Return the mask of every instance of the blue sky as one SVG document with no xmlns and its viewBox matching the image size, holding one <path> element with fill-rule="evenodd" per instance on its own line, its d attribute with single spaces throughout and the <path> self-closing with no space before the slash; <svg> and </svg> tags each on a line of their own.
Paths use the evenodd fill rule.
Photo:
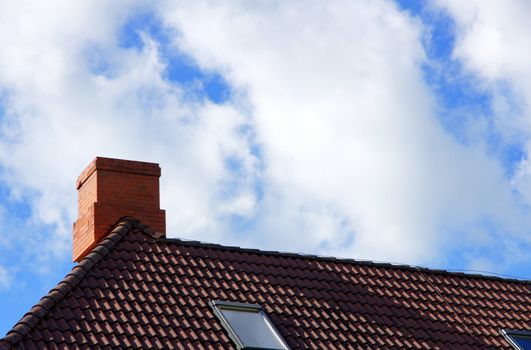
<svg viewBox="0 0 531 350">
<path fill-rule="evenodd" d="M 30 2 L 14 6 L 0 5 L 0 131 L 0 221 L 4 233 L 0 239 L 0 333 L 4 333 L 71 269 L 71 224 L 76 218 L 75 178 L 96 155 L 159 162 L 162 168 L 161 203 L 167 214 L 169 236 L 277 250 L 320 254 L 530 278 L 531 167 L 528 161 L 531 130 L 531 80 L 528 14 L 531 10 L 526 1 L 493 2 L 440 0 L 436 1 L 374 1 L 336 1 L 298 5 L 292 2 L 222 3 L 210 2 L 145 4 L 132 2 L 127 5 L 58 2 L 52 7 Z"/>
</svg>

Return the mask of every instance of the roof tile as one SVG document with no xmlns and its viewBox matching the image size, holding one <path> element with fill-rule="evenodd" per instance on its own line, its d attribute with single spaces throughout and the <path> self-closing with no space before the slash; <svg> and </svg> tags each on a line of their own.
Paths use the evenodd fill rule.
<svg viewBox="0 0 531 350">
<path fill-rule="evenodd" d="M 432 349 L 445 348 L 476 349 L 511 349 L 498 331 L 502 328 L 523 329 L 531 324 L 531 291 L 529 282 L 468 275 L 404 266 L 245 249 L 172 239 L 156 239 L 133 219 L 126 219 L 81 262 L 0 341 L 0 350 L 11 344 L 24 348 L 108 347 L 204 349 L 235 349 L 208 305 L 209 300 L 214 299 L 262 304 L 274 324 L 292 349 L 333 349 L 370 348 Z"/>
</svg>

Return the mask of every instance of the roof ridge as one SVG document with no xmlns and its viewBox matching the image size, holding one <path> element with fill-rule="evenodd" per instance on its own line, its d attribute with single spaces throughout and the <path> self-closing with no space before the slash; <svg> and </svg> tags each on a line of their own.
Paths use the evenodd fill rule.
<svg viewBox="0 0 531 350">
<path fill-rule="evenodd" d="M 514 282 L 526 284 L 531 284 L 531 279 L 524 279 L 486 275 L 447 270 L 399 263 L 385 262 L 328 256 L 314 254 L 310 254 L 257 249 L 226 245 L 195 240 L 191 240 L 179 238 L 162 238 L 161 240 L 172 243 L 216 249 L 234 250 L 249 253 L 268 255 L 273 255 L 296 258 L 309 259 L 315 259 L 321 261 L 340 262 L 350 264 L 371 266 L 380 267 L 386 267 L 396 269 L 430 273 L 431 274 L 441 274 L 453 276 L 458 276 L 492 280 Z"/>
<path fill-rule="evenodd" d="M 40 321 L 59 300 L 80 283 L 83 278 L 98 262 L 102 260 L 123 237 L 128 232 L 133 228 L 138 228 L 143 232 L 155 238 L 159 238 L 160 234 L 156 233 L 136 219 L 132 217 L 122 217 L 106 237 L 72 269 L 57 285 L 25 314 L 0 341 L 0 348 L 4 348 L 5 346 L 12 347 Z"/>
</svg>

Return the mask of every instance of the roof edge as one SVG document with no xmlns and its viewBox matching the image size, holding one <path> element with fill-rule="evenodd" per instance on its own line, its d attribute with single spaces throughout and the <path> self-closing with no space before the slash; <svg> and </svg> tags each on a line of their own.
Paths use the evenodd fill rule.
<svg viewBox="0 0 531 350">
<path fill-rule="evenodd" d="M 26 313 L 0 341 L 0 349 L 6 349 L 15 345 L 26 334 L 47 314 L 50 309 L 70 291 L 80 283 L 83 278 L 97 263 L 103 259 L 124 236 L 134 228 L 138 229 L 144 233 L 156 239 L 161 238 L 159 233 L 155 232 L 148 226 L 140 223 L 140 221 L 132 217 L 121 217 L 107 236 L 68 273 L 56 286 Z"/>
<path fill-rule="evenodd" d="M 160 240 L 165 242 L 177 244 L 215 249 L 234 250 L 252 254 L 272 255 L 285 257 L 306 259 L 335 262 L 358 265 L 390 268 L 394 269 L 420 272 L 432 274 L 441 274 L 455 276 L 510 282 L 514 282 L 526 284 L 531 284 L 531 279 L 523 279 L 512 277 L 504 277 L 492 275 L 485 275 L 477 273 L 468 273 L 461 271 L 456 271 L 411 265 L 398 263 L 373 261 L 371 260 L 360 260 L 352 258 L 348 258 L 310 254 L 258 249 L 226 245 L 195 240 L 191 240 L 179 238 L 170 238 L 162 237 Z"/>
</svg>

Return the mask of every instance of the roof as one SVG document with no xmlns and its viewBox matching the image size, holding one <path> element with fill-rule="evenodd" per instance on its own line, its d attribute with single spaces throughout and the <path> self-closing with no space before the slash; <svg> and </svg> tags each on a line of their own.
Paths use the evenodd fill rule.
<svg viewBox="0 0 531 350">
<path fill-rule="evenodd" d="M 133 218 L 124 218 L 100 244 L 77 265 L 57 286 L 26 314 L 0 342 L 0 349 L 19 348 L 27 349 L 38 348 L 120 348 L 235 349 L 233 344 L 208 305 L 210 299 L 260 304 L 291 349 L 381 349 L 390 348 L 413 349 L 513 349 L 500 334 L 501 329 L 531 329 L 531 282 L 385 264 L 238 248 L 161 237 Z"/>
</svg>

